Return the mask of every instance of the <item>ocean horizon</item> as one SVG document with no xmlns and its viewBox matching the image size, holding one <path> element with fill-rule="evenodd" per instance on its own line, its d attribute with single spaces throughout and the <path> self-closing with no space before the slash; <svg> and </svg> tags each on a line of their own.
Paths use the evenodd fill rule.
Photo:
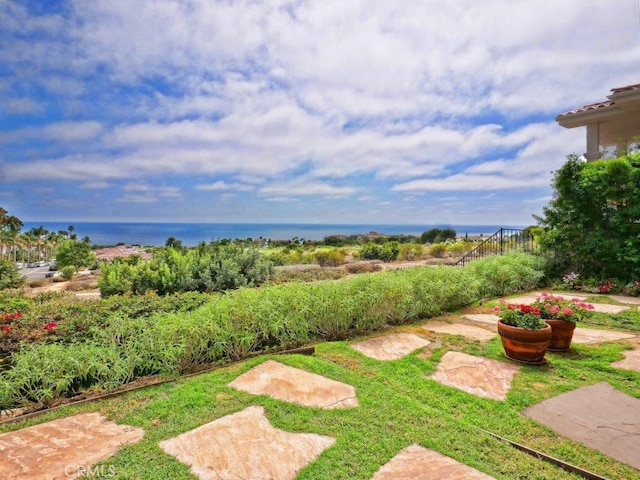
<svg viewBox="0 0 640 480">
<path fill-rule="evenodd" d="M 168 238 L 172 237 L 181 241 L 184 246 L 193 247 L 203 242 L 207 243 L 225 239 L 233 240 L 250 238 L 254 239 L 287 240 L 295 238 L 309 240 L 320 240 L 331 235 L 347 235 L 366 234 L 373 231 L 388 235 L 419 235 L 432 228 L 450 228 L 456 231 L 458 235 L 490 235 L 502 228 L 524 228 L 523 226 L 503 225 L 462 225 L 440 224 L 315 224 L 285 223 L 172 223 L 150 222 L 75 222 L 25 221 L 22 229 L 23 233 L 41 226 L 50 232 L 66 231 L 70 225 L 74 225 L 74 233 L 80 239 L 88 236 L 94 246 L 111 246 L 119 244 L 150 246 L 164 246 Z"/>
</svg>

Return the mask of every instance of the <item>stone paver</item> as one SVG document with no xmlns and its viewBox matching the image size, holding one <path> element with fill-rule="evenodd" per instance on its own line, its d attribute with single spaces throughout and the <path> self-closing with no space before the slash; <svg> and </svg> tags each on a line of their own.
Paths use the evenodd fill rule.
<svg viewBox="0 0 640 480">
<path fill-rule="evenodd" d="M 349 408 L 359 406 L 354 387 L 331 379 L 296 368 L 284 365 L 272 360 L 267 360 L 230 382 L 228 386 L 256 395 L 267 395 L 273 398 L 312 407 L 318 407 L 326 409 Z"/>
<path fill-rule="evenodd" d="M 609 341 L 634 338 L 635 335 L 615 331 L 599 329 L 591 329 L 576 327 L 572 340 L 573 343 L 580 344 L 595 344 Z"/>
<path fill-rule="evenodd" d="M 596 312 L 613 314 L 628 310 L 630 307 L 627 305 L 618 305 L 594 303 L 590 302 Z M 532 294 L 523 295 L 523 296 L 504 299 L 509 303 L 518 304 L 523 304 L 527 305 L 532 303 L 537 300 L 537 295 Z M 574 298 L 582 301 L 588 297 L 575 295 L 555 294 L 570 300 Z M 625 297 L 629 299 L 633 297 Z"/>
<path fill-rule="evenodd" d="M 265 480 L 276 479 L 287 480 L 295 478 L 299 470 L 314 460 L 326 449 L 335 444 L 335 438 L 309 433 L 291 433 L 274 428 L 265 416 L 263 407 L 251 406 L 239 412 L 221 418 L 173 438 L 160 442 L 160 446 L 163 450 L 191 467 L 191 472 L 201 480 L 235 480 L 242 479 Z"/>
<path fill-rule="evenodd" d="M 636 297 L 624 295 L 608 295 L 610 298 L 621 303 L 633 305 L 640 305 L 640 297 Z"/>
<path fill-rule="evenodd" d="M 438 321 L 430 321 L 421 328 L 438 333 L 443 333 L 453 335 L 462 335 L 466 337 L 481 341 L 487 341 L 495 337 L 497 333 L 480 327 L 455 323 L 450 323 Z"/>
<path fill-rule="evenodd" d="M 108 421 L 98 413 L 84 413 L 25 428 L 12 432 L 0 434 L 0 478 L 13 480 L 26 479 L 31 480 L 72 479 L 89 472 L 91 466 L 112 456 L 124 445 L 135 443 L 141 440 L 145 434 L 143 429 L 118 424 Z M 99 473 L 112 476 L 116 474 L 107 467 Z"/>
<path fill-rule="evenodd" d="M 392 334 L 376 337 L 360 342 L 351 345 L 351 347 L 365 355 L 378 360 L 395 360 L 403 357 L 418 349 L 422 348 L 432 343 L 417 335 L 409 333 L 395 333 Z"/>
<path fill-rule="evenodd" d="M 594 306 L 593 311 L 603 313 L 615 314 L 624 311 L 631 309 L 629 306 L 620 305 L 606 304 L 590 303 Z"/>
<path fill-rule="evenodd" d="M 451 458 L 416 444 L 412 444 L 401 451 L 397 455 L 375 473 L 371 480 L 421 480 L 425 479 L 436 480 L 490 480 L 494 478 L 473 468 L 460 463 Z"/>
<path fill-rule="evenodd" d="M 547 426 L 559 434 L 602 452 L 620 461 L 640 469 L 640 399 L 624 394 L 604 382 L 596 384 L 556 396 L 524 410 L 523 414 Z"/>
<path fill-rule="evenodd" d="M 497 324 L 500 319 L 500 317 L 494 314 L 464 314 L 463 318 L 476 322 L 485 324 L 493 326 L 497 329 Z"/>
<path fill-rule="evenodd" d="M 504 400 L 511 386 L 513 378 L 520 370 L 518 366 L 482 357 L 469 355 L 464 353 L 451 351 L 444 354 L 435 372 L 430 378 L 440 383 L 475 395 L 484 398 L 499 400 Z"/>
<path fill-rule="evenodd" d="M 622 352 L 625 357 L 623 360 L 618 361 L 611 364 L 612 367 L 636 371 L 640 372 L 640 350 L 628 350 Z"/>
</svg>

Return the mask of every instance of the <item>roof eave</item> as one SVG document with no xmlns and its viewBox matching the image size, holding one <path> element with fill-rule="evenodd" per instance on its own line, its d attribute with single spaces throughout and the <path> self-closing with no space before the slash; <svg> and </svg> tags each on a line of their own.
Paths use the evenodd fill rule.
<svg viewBox="0 0 640 480">
<path fill-rule="evenodd" d="M 613 101 L 617 104 L 623 104 L 631 102 L 640 102 L 640 90 L 629 90 L 625 91 L 617 92 L 607 97 Z"/>
<path fill-rule="evenodd" d="M 556 121 L 562 126 L 566 128 L 571 128 L 584 126 L 590 123 L 594 123 L 606 117 L 610 117 L 622 113 L 622 110 L 614 105 L 610 105 L 610 106 L 598 108 L 599 109 L 568 113 L 564 113 L 557 116 Z"/>
</svg>

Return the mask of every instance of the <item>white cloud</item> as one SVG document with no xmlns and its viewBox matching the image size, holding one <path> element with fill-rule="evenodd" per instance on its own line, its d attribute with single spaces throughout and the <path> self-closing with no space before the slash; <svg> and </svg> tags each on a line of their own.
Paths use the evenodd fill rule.
<svg viewBox="0 0 640 480">
<path fill-rule="evenodd" d="M 253 185 L 238 183 L 229 183 L 222 181 L 217 181 L 210 184 L 199 184 L 194 187 L 199 190 L 210 191 L 224 191 L 233 190 L 242 192 L 253 191 L 256 187 Z"/>
<path fill-rule="evenodd" d="M 259 189 L 260 194 L 277 198 L 284 198 L 300 196 L 326 196 L 336 198 L 343 198 L 348 197 L 355 193 L 357 189 L 353 187 L 344 187 L 331 185 L 327 183 L 315 182 L 307 182 L 296 181 L 288 183 L 276 183 L 265 186 Z"/>
<path fill-rule="evenodd" d="M 0 109 L 7 114 L 36 114 L 41 113 L 45 107 L 33 99 L 24 97 L 22 98 L 11 98 L 2 100 L 0 104 Z"/>
<path fill-rule="evenodd" d="M 144 194 L 152 194 L 164 197 L 173 198 L 177 198 L 181 197 L 181 193 L 179 188 L 167 186 L 156 186 L 150 185 L 146 183 L 128 183 L 123 186 L 123 191 Z"/>
<path fill-rule="evenodd" d="M 331 199 L 369 198 L 394 203 L 403 191 L 416 197 L 403 200 L 408 208 L 424 200 L 424 192 L 449 192 L 452 199 L 467 191 L 494 192 L 548 188 L 552 172 L 568 153 L 584 151 L 584 131 L 562 129 L 552 120 L 560 112 L 605 98 L 609 88 L 637 82 L 640 60 L 636 1 L 623 0 L 613 9 L 610 0 L 520 0 L 398 1 L 386 2 L 327 0 L 321 2 L 275 1 L 154 0 L 94 2 L 71 0 L 47 8 L 7 0 L 0 5 L 0 21 L 5 28 L 0 60 L 7 72 L 0 85 L 3 112 L 10 120 L 26 115 L 31 121 L 12 123 L 3 135 L 4 183 L 67 181 L 102 191 L 124 180 L 127 201 L 158 203 L 210 191 L 228 196 L 241 191 L 256 202 L 296 199 L 312 210 L 316 196 Z"/>
</svg>

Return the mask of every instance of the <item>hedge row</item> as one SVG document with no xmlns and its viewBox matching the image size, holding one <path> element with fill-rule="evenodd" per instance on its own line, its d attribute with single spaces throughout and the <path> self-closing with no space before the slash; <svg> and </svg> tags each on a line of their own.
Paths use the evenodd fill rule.
<svg viewBox="0 0 640 480">
<path fill-rule="evenodd" d="M 205 363 L 244 358 L 251 353 L 277 348 L 287 348 L 318 340 L 339 340 L 459 309 L 482 297 L 505 294 L 535 287 L 542 276 L 539 260 L 532 255 L 520 253 L 476 261 L 466 268 L 444 267 L 421 267 L 359 275 L 338 280 L 308 284 L 295 283 L 263 288 L 245 288 L 214 296 L 213 300 L 192 312 L 181 314 L 158 314 L 145 318 L 113 317 L 107 325 L 87 336 L 90 340 L 69 345 L 55 344 L 28 344 L 12 356 L 13 367 L 0 375 L 0 408 L 7 408 L 23 402 L 36 402 L 46 405 L 58 398 L 89 388 L 113 389 L 137 377 L 156 373 L 174 375 Z"/>
</svg>

